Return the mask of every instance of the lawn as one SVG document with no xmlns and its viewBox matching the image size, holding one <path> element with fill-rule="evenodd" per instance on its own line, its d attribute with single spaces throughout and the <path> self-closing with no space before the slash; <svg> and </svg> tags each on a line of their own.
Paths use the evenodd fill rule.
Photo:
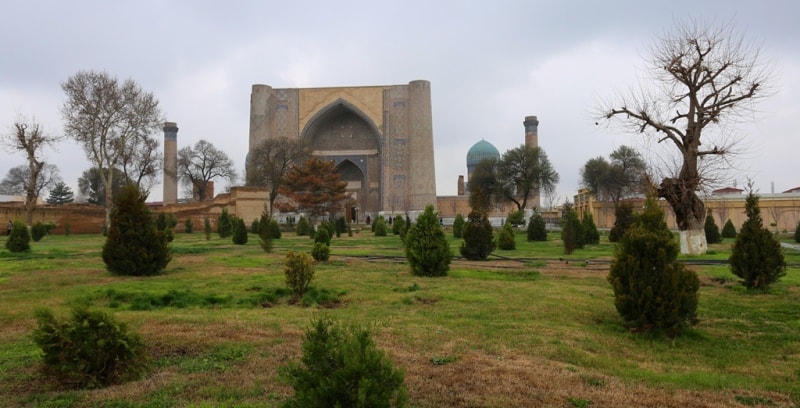
<svg viewBox="0 0 800 408">
<path fill-rule="evenodd" d="M 557 235 L 546 242 L 527 243 L 523 232 L 517 235 L 517 251 L 499 251 L 486 263 L 455 259 L 446 278 L 421 278 L 410 275 L 399 237 L 375 237 L 365 230 L 352 237 L 333 237 L 330 262 L 317 264 L 313 288 L 332 294 L 339 301 L 305 306 L 270 297 L 284 287 L 283 263 L 286 250 L 309 251 L 314 241 L 285 232 L 270 255 L 262 253 L 253 234 L 243 247 L 214 236 L 207 242 L 202 234 L 177 234 L 173 246 L 173 259 L 163 275 L 143 279 L 109 275 L 99 257 L 104 238 L 95 235 L 47 236 L 21 256 L 0 248 L 0 406 L 85 407 L 277 407 L 293 390 L 277 379 L 277 367 L 299 358 L 303 332 L 313 319 L 326 314 L 338 322 L 371 326 L 377 343 L 405 373 L 411 407 L 602 407 L 609 406 L 696 407 L 798 406 L 800 394 L 800 252 L 787 248 L 788 274 L 768 292 L 747 292 L 724 265 L 732 240 L 712 246 L 708 256 L 685 258 L 701 277 L 699 324 L 677 339 L 631 333 L 623 325 L 613 305 L 613 294 L 606 278 L 614 247 L 605 240 L 565 257 Z M 36 308 L 49 307 L 63 317 L 76 302 L 108 311 L 143 335 L 152 362 L 149 374 L 141 380 L 97 390 L 69 390 L 58 386 L 40 372 L 39 351 L 30 338 Z M 454 255 L 461 243 L 451 239 Z"/>
</svg>

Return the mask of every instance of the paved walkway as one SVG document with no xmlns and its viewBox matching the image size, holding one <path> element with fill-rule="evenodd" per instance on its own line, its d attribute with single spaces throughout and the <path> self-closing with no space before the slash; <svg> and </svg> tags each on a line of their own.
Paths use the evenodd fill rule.
<svg viewBox="0 0 800 408">
<path fill-rule="evenodd" d="M 785 243 L 781 243 L 781 245 L 782 247 L 800 251 L 800 245 L 794 244 Z"/>
</svg>

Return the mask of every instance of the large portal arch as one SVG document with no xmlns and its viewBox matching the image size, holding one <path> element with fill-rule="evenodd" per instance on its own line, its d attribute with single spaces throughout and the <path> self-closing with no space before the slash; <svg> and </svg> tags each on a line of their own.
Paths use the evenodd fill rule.
<svg viewBox="0 0 800 408">
<path fill-rule="evenodd" d="M 355 205 L 363 215 L 380 211 L 381 169 L 382 151 L 378 129 L 370 119 L 355 107 L 344 100 L 340 99 L 321 110 L 310 120 L 300 136 L 311 149 L 314 156 L 335 162 L 337 170 L 348 185 L 347 190 L 355 200 Z"/>
</svg>

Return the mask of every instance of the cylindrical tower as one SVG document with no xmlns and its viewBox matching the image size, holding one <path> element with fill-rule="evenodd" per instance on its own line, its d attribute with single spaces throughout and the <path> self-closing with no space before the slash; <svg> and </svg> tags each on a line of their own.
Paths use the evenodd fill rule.
<svg viewBox="0 0 800 408">
<path fill-rule="evenodd" d="M 525 145 L 529 147 L 538 147 L 538 126 L 539 122 L 536 116 L 526 116 L 523 123 L 525 128 Z"/>
<path fill-rule="evenodd" d="M 178 128 L 175 122 L 165 122 L 163 127 L 164 135 L 164 152 L 163 175 L 163 205 L 173 204 L 177 202 L 177 136 Z"/>
<path fill-rule="evenodd" d="M 251 104 L 249 138 L 249 146 L 251 150 L 260 142 L 269 138 L 269 100 L 273 90 L 270 86 L 261 84 L 253 84 L 251 92 Z"/>
<path fill-rule="evenodd" d="M 408 166 L 409 182 L 409 201 L 411 210 L 424 210 L 427 205 L 436 206 L 436 194 L 433 134 L 432 128 L 431 99 L 430 81 L 418 80 L 409 83 L 408 97 L 409 113 L 408 118 L 409 162 Z"/>
</svg>

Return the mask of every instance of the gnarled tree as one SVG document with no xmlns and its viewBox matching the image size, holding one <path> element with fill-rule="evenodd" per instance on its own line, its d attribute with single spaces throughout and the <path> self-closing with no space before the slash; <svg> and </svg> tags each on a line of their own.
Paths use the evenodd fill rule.
<svg viewBox="0 0 800 408">
<path fill-rule="evenodd" d="M 23 183 L 25 196 L 25 221 L 27 225 L 31 225 L 33 211 L 43 184 L 41 178 L 47 174 L 44 160 L 40 157 L 43 148 L 58 141 L 58 137 L 45 134 L 40 125 L 34 120 L 29 120 L 20 116 L 13 125 L 12 132 L 3 136 L 2 141 L 5 147 L 13 151 L 24 151 L 28 162 L 25 174 L 27 180 Z"/>
<path fill-rule="evenodd" d="M 711 176 L 706 170 L 710 163 L 731 153 L 735 143 L 730 137 L 730 124 L 745 111 L 752 108 L 752 103 L 768 95 L 764 86 L 770 80 L 770 73 L 760 61 L 758 50 L 744 43 L 743 37 L 735 32 L 731 25 L 705 25 L 694 22 L 679 23 L 675 31 L 657 40 L 652 48 L 650 65 L 652 69 L 654 85 L 619 101 L 602 107 L 601 117 L 609 120 L 618 119 L 633 131 L 647 134 L 658 141 L 672 144 L 679 155 L 679 169 L 662 179 L 658 188 L 658 195 L 668 201 L 674 211 L 681 236 L 681 252 L 693 254 L 704 253 L 707 249 L 703 226 L 706 213 L 704 205 L 696 193 Z"/>
<path fill-rule="evenodd" d="M 287 138 L 266 139 L 257 145 L 250 152 L 248 156 L 246 182 L 248 186 L 264 186 L 269 188 L 269 205 L 268 210 L 271 217 L 272 213 L 275 200 L 288 172 L 293 166 L 302 162 L 311 153 L 301 140 L 291 140 Z"/>
<path fill-rule="evenodd" d="M 207 200 L 209 193 L 210 181 L 218 178 L 227 179 L 231 182 L 236 179 L 236 174 L 232 160 L 222 151 L 206 140 L 200 140 L 193 147 L 189 146 L 182 148 L 178 151 L 178 176 L 184 185 L 188 187 L 192 193 L 193 199 L 200 201 Z"/>
</svg>

